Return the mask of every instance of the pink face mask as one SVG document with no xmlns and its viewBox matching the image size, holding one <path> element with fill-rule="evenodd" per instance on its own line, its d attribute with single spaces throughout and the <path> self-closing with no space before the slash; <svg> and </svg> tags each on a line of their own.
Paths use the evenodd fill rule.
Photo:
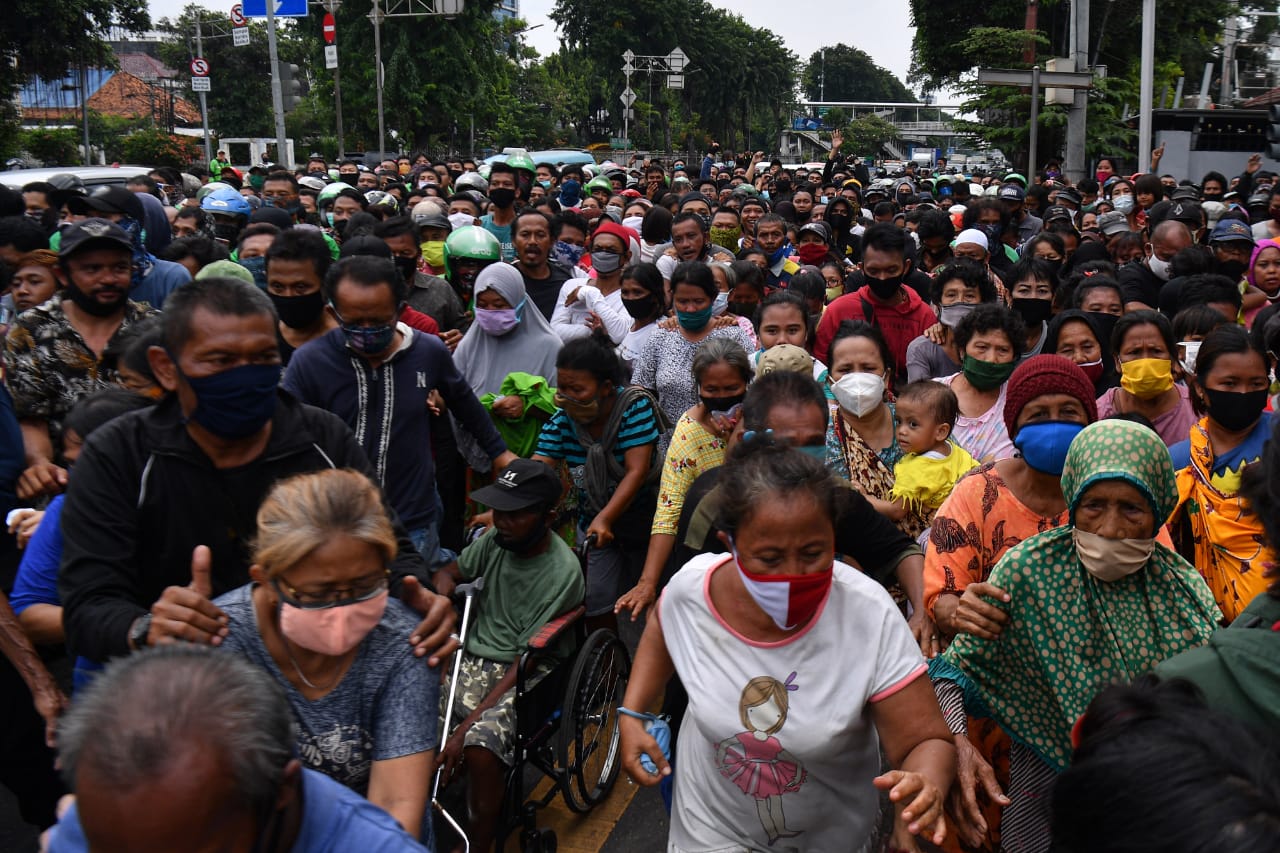
<svg viewBox="0 0 1280 853">
<path fill-rule="evenodd" d="M 477 309 L 475 311 L 475 321 L 483 331 L 493 336 L 501 336 L 510 332 L 518 325 L 519 319 L 515 309 Z"/>
<path fill-rule="evenodd" d="M 342 656 L 359 644 L 382 619 L 389 593 L 385 590 L 372 598 L 326 609 L 304 609 L 281 601 L 280 625 L 282 633 L 290 641 L 311 651 L 331 656 Z"/>
</svg>

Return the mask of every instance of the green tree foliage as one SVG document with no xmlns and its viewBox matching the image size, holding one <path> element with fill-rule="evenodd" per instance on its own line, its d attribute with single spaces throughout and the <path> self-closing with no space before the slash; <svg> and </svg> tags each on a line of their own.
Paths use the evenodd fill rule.
<svg viewBox="0 0 1280 853">
<path fill-rule="evenodd" d="M 126 162 L 158 166 L 172 166 L 183 168 L 198 160 L 200 153 L 200 143 L 193 138 L 169 133 L 160 128 L 140 128 L 126 135 L 119 140 L 120 158 Z"/>
<path fill-rule="evenodd" d="M 855 154 L 859 156 L 878 156 L 883 145 L 894 140 L 899 134 L 894 124 L 874 114 L 868 113 L 855 119 L 848 124 L 844 132 L 844 144 L 840 147 L 843 154 Z"/>
<path fill-rule="evenodd" d="M 82 162 L 79 145 L 81 141 L 79 132 L 72 128 L 40 128 L 22 131 L 19 135 L 20 146 L 33 158 L 46 166 L 63 165 L 77 165 Z"/>
<path fill-rule="evenodd" d="M 917 100 L 902 82 L 890 72 L 876 64 L 863 50 L 840 43 L 814 52 L 810 57 L 801 77 L 801 86 L 809 100 L 913 103 Z"/>
</svg>

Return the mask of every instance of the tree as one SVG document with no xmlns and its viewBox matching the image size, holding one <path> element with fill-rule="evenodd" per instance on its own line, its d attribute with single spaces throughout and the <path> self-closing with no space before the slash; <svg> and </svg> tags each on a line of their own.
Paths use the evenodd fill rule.
<svg viewBox="0 0 1280 853">
<path fill-rule="evenodd" d="M 40 128 L 23 131 L 19 136 L 21 147 L 32 157 L 47 166 L 76 164 L 81 161 L 79 152 L 80 136 L 77 130 L 70 128 Z"/>
<path fill-rule="evenodd" d="M 872 113 L 867 113 L 850 122 L 844 132 L 844 143 L 841 147 L 842 153 L 866 157 L 878 157 L 881 147 L 897 138 L 899 134 L 894 124 Z"/>
<path fill-rule="evenodd" d="M 198 141 L 190 137 L 173 134 L 158 128 L 140 128 L 126 135 L 119 141 L 120 155 L 124 161 L 157 166 L 173 166 L 181 168 L 187 167 L 198 159 L 200 152 L 200 145 Z"/>
<path fill-rule="evenodd" d="M 801 84 L 808 100 L 914 103 L 917 99 L 892 73 L 878 65 L 862 50 L 841 43 L 815 51 L 809 58 L 801 78 Z"/>
</svg>

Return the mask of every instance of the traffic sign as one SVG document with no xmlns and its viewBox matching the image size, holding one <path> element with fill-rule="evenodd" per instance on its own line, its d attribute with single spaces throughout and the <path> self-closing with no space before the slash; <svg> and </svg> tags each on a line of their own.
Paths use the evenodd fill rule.
<svg viewBox="0 0 1280 853">
<path fill-rule="evenodd" d="M 628 86 L 620 96 L 620 101 L 623 103 L 624 107 L 630 108 L 634 103 L 636 99 L 636 93 Z"/>
<path fill-rule="evenodd" d="M 274 15 L 278 17 L 306 17 L 308 13 L 307 6 L 307 0 L 274 0 L 275 4 Z M 263 18 L 267 17 L 266 6 L 267 0 L 243 0 L 243 15 L 248 18 Z"/>
<path fill-rule="evenodd" d="M 623 137 L 610 137 L 610 146 L 615 149 L 625 149 L 630 148 L 630 139 Z"/>
<path fill-rule="evenodd" d="M 330 70 L 338 68 L 338 50 L 336 44 L 330 44 L 325 46 L 324 50 L 325 58 L 325 67 Z"/>
<path fill-rule="evenodd" d="M 627 63 L 630 63 L 634 60 L 636 56 L 632 50 L 627 49 L 622 56 Z"/>
<path fill-rule="evenodd" d="M 206 76 L 201 77 L 191 77 L 191 89 L 195 92 L 207 92 L 211 91 L 210 82 L 210 78 Z"/>
<path fill-rule="evenodd" d="M 238 3 L 232 6 L 230 15 L 231 22 L 233 27 L 243 27 L 247 26 L 248 22 L 245 16 L 242 4 Z"/>
<path fill-rule="evenodd" d="M 189 65 L 191 73 L 194 77 L 208 77 L 210 69 L 207 60 L 203 58 L 193 58 Z"/>
<path fill-rule="evenodd" d="M 684 74 L 667 74 L 667 87 L 674 89 L 684 89 Z"/>
<path fill-rule="evenodd" d="M 323 18 L 322 25 L 322 30 L 325 43 L 331 45 L 335 43 L 336 37 L 336 26 L 335 19 L 332 13 L 326 13 Z"/>
<path fill-rule="evenodd" d="M 687 55 L 679 47 L 675 47 L 667 57 L 669 71 L 678 73 L 684 70 L 688 59 Z"/>
<path fill-rule="evenodd" d="M 233 27 L 232 31 L 233 41 L 233 46 L 248 46 L 250 43 L 250 30 L 246 27 Z"/>
</svg>

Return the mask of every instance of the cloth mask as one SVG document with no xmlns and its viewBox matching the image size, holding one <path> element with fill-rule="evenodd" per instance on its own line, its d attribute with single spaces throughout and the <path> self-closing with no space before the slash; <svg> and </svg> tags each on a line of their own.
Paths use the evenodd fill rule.
<svg viewBox="0 0 1280 853">
<path fill-rule="evenodd" d="M 576 400 L 556 392 L 554 396 L 555 405 L 561 409 L 573 420 L 581 424 L 589 424 L 598 419 L 601 401 L 597 398 L 585 402 Z"/>
<path fill-rule="evenodd" d="M 735 546 L 733 556 L 742 582 L 754 601 L 771 619 L 780 630 L 788 631 L 808 623 L 814 616 L 825 600 L 832 584 L 834 564 L 823 571 L 798 575 L 769 575 L 752 573 L 743 567 Z"/>
<path fill-rule="evenodd" d="M 978 305 L 971 303 L 957 303 L 950 305 L 941 307 L 938 312 L 939 322 L 945 326 L 955 329 L 963 318 L 972 312 Z"/>
<path fill-rule="evenodd" d="M 698 332 L 705 328 L 710 321 L 713 314 L 713 305 L 709 305 L 704 309 L 692 312 L 676 311 L 677 319 L 682 328 L 691 332 Z"/>
<path fill-rule="evenodd" d="M 236 262 L 241 266 L 250 271 L 253 276 L 255 285 L 264 292 L 267 288 L 266 259 L 265 255 L 248 258 L 241 258 Z"/>
<path fill-rule="evenodd" d="M 242 439 L 257 433 L 271 420 L 277 405 L 277 391 L 281 376 L 281 366 L 277 364 L 245 364 L 206 377 L 190 377 L 178 370 L 197 398 L 197 405 L 188 418 L 216 436 L 228 440 Z M 178 362 L 170 355 L 176 369 Z"/>
<path fill-rule="evenodd" d="M 1258 421 L 1267 402 L 1268 388 L 1245 392 L 1234 392 L 1201 387 L 1207 399 L 1209 417 L 1226 429 L 1233 432 L 1243 431 Z"/>
<path fill-rule="evenodd" d="M 887 301 L 895 296 L 901 287 L 903 279 L 902 274 L 888 278 L 876 278 L 865 274 L 864 278 L 872 293 L 875 297 L 883 301 Z"/>
<path fill-rule="evenodd" d="M 274 305 L 280 321 L 289 328 L 300 330 L 311 328 L 319 319 L 324 307 L 323 293 L 319 290 L 315 292 L 298 296 L 284 296 L 272 293 L 267 293 Z"/>
<path fill-rule="evenodd" d="M 980 231 L 987 237 L 989 249 L 997 247 L 1001 244 L 1001 240 L 1003 232 L 1001 225 L 997 224 L 980 224 L 976 229 Z"/>
<path fill-rule="evenodd" d="M 1037 471 L 1055 476 L 1061 476 L 1070 444 L 1076 435 L 1084 428 L 1084 424 L 1061 421 L 1039 421 L 1019 427 L 1012 443 L 1020 452 L 1022 457 L 1028 466 Z"/>
<path fill-rule="evenodd" d="M 420 243 L 420 248 L 423 258 L 432 269 L 442 269 L 445 265 L 445 242 L 442 240 L 433 240 Z"/>
<path fill-rule="evenodd" d="M 1153 399 L 1173 388 L 1172 365 L 1168 359 L 1150 358 L 1141 358 L 1122 363 L 1120 385 L 1123 390 L 1140 399 L 1147 400 Z"/>
<path fill-rule="evenodd" d="M 771 268 L 789 257 L 792 252 L 792 247 L 789 241 L 784 240 L 783 244 L 776 250 L 768 255 L 767 262 L 767 266 Z"/>
<path fill-rule="evenodd" d="M 495 188 L 490 190 L 489 196 L 492 203 L 499 209 L 508 209 L 515 203 L 516 193 L 514 189 L 506 188 Z"/>
<path fill-rule="evenodd" d="M 878 374 L 854 372 L 845 375 L 832 384 L 832 391 L 840 408 L 858 418 L 862 418 L 874 411 L 883 401 L 886 388 L 884 377 Z"/>
<path fill-rule="evenodd" d="M 1113 172 L 1095 171 L 1095 177 L 1099 184 L 1103 184 L 1112 176 Z"/>
<path fill-rule="evenodd" d="M 553 245 L 550 255 L 552 260 L 572 268 L 578 265 L 584 253 L 584 247 L 568 243 L 564 241 L 556 241 Z"/>
<path fill-rule="evenodd" d="M 829 256 L 829 249 L 825 244 L 819 243 L 807 243 L 799 246 L 797 250 L 799 256 L 803 264 L 811 266 L 818 266 Z"/>
<path fill-rule="evenodd" d="M 1050 316 L 1052 312 L 1052 301 L 1048 299 L 1014 297 L 1012 301 L 1012 309 L 1021 316 L 1025 325 L 1029 328 L 1041 326 Z"/>
<path fill-rule="evenodd" d="M 712 243 L 729 249 L 733 251 L 737 249 L 738 241 L 742 235 L 742 231 L 740 227 L 728 228 L 716 228 L 714 227 L 710 229 L 710 239 Z"/>
<path fill-rule="evenodd" d="M 280 607 L 280 628 L 285 637 L 296 645 L 317 653 L 337 657 L 345 654 L 360 644 L 379 623 L 384 614 L 389 593 L 385 590 L 378 595 L 367 600 L 321 609 L 303 609 L 282 601 Z"/>
<path fill-rule="evenodd" d="M 1006 382 L 1016 366 L 1015 362 L 997 363 L 982 361 L 966 354 L 962 361 L 962 371 L 965 377 L 973 387 L 980 391 L 988 391 L 996 389 Z"/>
<path fill-rule="evenodd" d="M 1104 371 L 1103 361 L 1100 359 L 1096 361 L 1077 365 L 1082 370 L 1092 383 L 1096 383 L 1101 377 Z"/>
<path fill-rule="evenodd" d="M 1131 539 L 1111 539 L 1073 527 L 1072 534 L 1077 556 L 1089 574 L 1101 581 L 1110 583 L 1120 580 L 1142 569 L 1150 559 L 1154 551 L 1155 538 Z"/>
<path fill-rule="evenodd" d="M 647 319 L 653 316 L 656 310 L 656 301 L 651 295 L 646 297 L 630 299 L 621 299 L 624 309 L 634 320 L 642 320 Z"/>
<path fill-rule="evenodd" d="M 622 258 L 621 254 L 615 252 L 601 251 L 592 252 L 591 259 L 592 268 L 600 275 L 609 275 L 617 271 L 620 267 Z"/>
<path fill-rule="evenodd" d="M 370 326 L 341 325 L 341 329 L 348 345 L 352 350 L 363 355 L 376 356 L 386 351 L 393 344 L 396 327 L 394 322 L 386 325 Z"/>
<path fill-rule="evenodd" d="M 392 259 L 399 274 L 404 281 L 411 283 L 416 275 L 418 270 L 418 264 L 416 259 L 411 257 L 401 257 L 397 256 Z"/>
<path fill-rule="evenodd" d="M 475 321 L 483 331 L 493 336 L 502 336 L 511 332 L 520 323 L 515 309 L 487 309 L 475 308 Z"/>
<path fill-rule="evenodd" d="M 699 395 L 699 400 L 708 412 L 723 414 L 727 414 L 744 401 L 746 395 L 745 392 L 733 396 L 715 397 L 710 397 Z"/>
</svg>

